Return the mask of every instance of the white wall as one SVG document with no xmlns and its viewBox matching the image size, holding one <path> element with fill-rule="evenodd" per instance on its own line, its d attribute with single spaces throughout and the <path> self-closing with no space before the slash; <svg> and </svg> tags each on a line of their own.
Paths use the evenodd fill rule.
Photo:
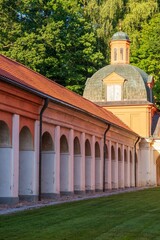
<svg viewBox="0 0 160 240">
<path fill-rule="evenodd" d="M 12 176 L 12 148 L 0 148 L 0 197 L 12 197 L 12 184 L 11 180 Z"/>
<path fill-rule="evenodd" d="M 91 186 L 91 173 L 92 175 L 91 170 L 91 165 L 92 157 L 90 156 L 86 156 L 85 161 L 85 186 L 86 190 L 91 190 L 92 189 Z"/>
<path fill-rule="evenodd" d="M 60 191 L 63 192 L 68 192 L 69 186 L 69 173 L 68 175 L 69 171 L 69 154 L 67 153 L 61 153 L 60 156 Z"/>
<path fill-rule="evenodd" d="M 98 157 L 96 157 L 95 160 L 95 188 L 96 190 L 101 189 L 102 184 L 101 183 L 101 171 L 100 173 L 101 169 L 101 159 Z"/>
<path fill-rule="evenodd" d="M 42 154 L 42 168 L 41 183 L 42 193 L 52 193 L 54 192 L 55 184 L 55 176 L 56 178 L 54 166 L 55 157 L 55 153 L 52 151 L 43 151 Z"/>
<path fill-rule="evenodd" d="M 19 164 L 19 195 L 33 195 L 35 194 L 34 183 L 36 181 L 35 177 L 34 158 L 34 151 L 20 151 Z"/>
<path fill-rule="evenodd" d="M 81 191 L 82 189 L 81 183 L 81 179 L 82 173 L 81 174 L 82 168 L 82 164 L 81 155 L 75 155 L 74 158 L 74 191 Z"/>
</svg>

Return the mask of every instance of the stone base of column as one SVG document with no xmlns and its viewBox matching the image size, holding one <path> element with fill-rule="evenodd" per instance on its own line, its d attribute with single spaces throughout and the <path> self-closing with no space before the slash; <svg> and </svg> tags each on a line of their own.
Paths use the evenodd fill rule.
<svg viewBox="0 0 160 240">
<path fill-rule="evenodd" d="M 74 192 L 66 191 L 61 191 L 60 194 L 60 196 L 65 196 L 63 195 L 68 196 L 73 196 L 74 194 Z"/>
<path fill-rule="evenodd" d="M 0 197 L 0 204 L 4 204 L 11 205 L 17 204 L 19 202 L 19 198 L 17 197 Z"/>
<path fill-rule="evenodd" d="M 85 191 L 81 190 L 76 190 L 75 189 L 74 194 L 79 195 L 85 195 Z"/>
<path fill-rule="evenodd" d="M 95 193 L 95 190 L 87 190 L 84 192 L 89 193 Z"/>
<path fill-rule="evenodd" d="M 56 193 L 42 193 L 41 196 L 42 198 L 47 199 L 55 199 L 60 197 L 60 194 Z"/>
<path fill-rule="evenodd" d="M 104 191 L 101 189 L 95 189 L 95 193 L 96 192 L 102 193 Z"/>
<path fill-rule="evenodd" d="M 19 195 L 19 200 L 22 201 L 34 202 L 38 201 L 38 195 Z"/>
</svg>

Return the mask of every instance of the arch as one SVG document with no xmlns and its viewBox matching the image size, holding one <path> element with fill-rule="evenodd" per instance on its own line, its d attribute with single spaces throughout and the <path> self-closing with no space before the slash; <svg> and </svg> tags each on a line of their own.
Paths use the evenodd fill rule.
<svg viewBox="0 0 160 240">
<path fill-rule="evenodd" d="M 28 150 L 33 150 L 33 140 L 32 135 L 29 128 L 26 126 L 25 126 L 21 129 L 20 134 L 20 145 L 19 147 L 21 151 Z"/>
<path fill-rule="evenodd" d="M 54 145 L 52 137 L 50 133 L 46 131 L 46 132 L 43 133 L 42 138 L 42 156 L 41 175 L 41 188 L 42 196 L 44 197 L 51 198 L 53 195 L 54 188 L 55 168 L 54 169 L 55 162 L 54 164 L 55 158 Z"/>
<path fill-rule="evenodd" d="M 85 143 L 85 156 L 91 156 L 91 148 L 89 140 L 87 139 Z"/>
<path fill-rule="evenodd" d="M 61 194 L 66 194 L 68 192 L 69 188 L 69 148 L 67 139 L 65 135 L 62 135 L 60 139 L 60 190 Z"/>
<path fill-rule="evenodd" d="M 121 153 L 121 149 L 119 147 L 118 149 L 118 161 L 122 161 Z"/>
<path fill-rule="evenodd" d="M 95 145 L 95 156 L 96 158 L 100 158 L 100 147 L 98 142 L 96 142 Z"/>
<path fill-rule="evenodd" d="M 157 186 L 160 186 L 160 156 L 159 156 L 156 161 L 156 176 L 157 182 Z"/>
<path fill-rule="evenodd" d="M 80 155 L 81 153 L 80 142 L 78 137 L 75 137 L 74 140 L 74 192 L 77 193 L 81 191 L 82 190 L 81 187 L 82 171 L 82 166 L 81 155 Z"/>
<path fill-rule="evenodd" d="M 63 153 L 68 153 L 69 151 L 68 143 L 67 139 L 65 135 L 62 135 L 60 139 L 60 152 Z"/>
<path fill-rule="evenodd" d="M 9 128 L 8 126 L 4 121 L 0 120 L 0 148 L 9 147 L 11 147 L 11 141 Z"/>
<path fill-rule="evenodd" d="M 85 187 L 86 191 L 90 191 L 91 189 L 91 148 L 89 140 L 87 139 L 85 142 Z"/>
<path fill-rule="evenodd" d="M 78 137 L 75 137 L 74 142 L 74 153 L 75 155 L 80 154 L 81 154 L 80 142 L 79 141 Z"/>
<path fill-rule="evenodd" d="M 115 160 L 115 150 L 113 145 L 111 148 L 111 160 Z"/>
<path fill-rule="evenodd" d="M 127 162 L 127 152 L 125 148 L 124 153 L 124 162 Z"/>
<path fill-rule="evenodd" d="M 98 190 L 100 189 L 101 185 L 101 168 L 100 153 L 100 147 L 98 142 L 96 142 L 95 145 L 95 189 Z"/>
<path fill-rule="evenodd" d="M 53 151 L 54 149 L 54 144 L 51 136 L 49 132 L 48 133 L 47 131 L 43 133 L 42 138 L 42 151 Z"/>
<path fill-rule="evenodd" d="M 34 191 L 34 185 L 36 180 L 35 177 L 35 158 L 33 148 L 33 139 L 30 130 L 27 126 L 25 126 L 21 129 L 19 139 L 19 195 L 20 199 L 26 199 L 28 200 L 35 196 L 33 196 L 35 192 Z"/>
</svg>

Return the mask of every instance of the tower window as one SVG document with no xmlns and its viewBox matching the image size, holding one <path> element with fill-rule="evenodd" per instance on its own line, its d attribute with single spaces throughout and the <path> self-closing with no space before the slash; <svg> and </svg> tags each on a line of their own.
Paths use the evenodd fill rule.
<svg viewBox="0 0 160 240">
<path fill-rule="evenodd" d="M 114 48 L 114 61 L 117 61 L 117 50 L 118 49 Z"/>
<path fill-rule="evenodd" d="M 123 60 L 123 48 L 120 48 L 120 59 Z"/>
</svg>

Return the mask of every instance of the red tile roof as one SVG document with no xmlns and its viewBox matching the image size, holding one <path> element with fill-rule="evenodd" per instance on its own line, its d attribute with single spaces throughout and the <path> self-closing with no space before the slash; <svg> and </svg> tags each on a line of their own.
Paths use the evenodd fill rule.
<svg viewBox="0 0 160 240">
<path fill-rule="evenodd" d="M 133 131 L 111 112 L 106 110 L 101 107 L 100 107 L 79 95 L 54 82 L 28 68 L 25 66 L 4 56 L 0 54 L 0 75 L 4 77 L 14 81 L 37 91 L 43 94 L 45 94 L 52 98 L 62 101 L 75 107 L 88 113 L 104 120 L 125 129 L 130 131 L 131 132 L 136 135 Z"/>
</svg>

